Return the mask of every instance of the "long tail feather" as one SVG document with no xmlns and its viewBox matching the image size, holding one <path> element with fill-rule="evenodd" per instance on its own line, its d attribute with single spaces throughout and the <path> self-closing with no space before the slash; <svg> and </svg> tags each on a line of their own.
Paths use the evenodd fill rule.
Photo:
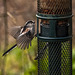
<svg viewBox="0 0 75 75">
<path fill-rule="evenodd" d="M 5 52 L 2 56 L 6 55 L 6 54 L 12 50 L 14 49 L 12 48 L 14 48 L 18 45 L 16 44 L 13 46 Z"/>
</svg>

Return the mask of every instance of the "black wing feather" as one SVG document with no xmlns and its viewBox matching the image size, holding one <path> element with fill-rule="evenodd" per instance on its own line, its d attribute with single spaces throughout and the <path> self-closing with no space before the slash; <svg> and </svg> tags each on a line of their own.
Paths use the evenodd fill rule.
<svg viewBox="0 0 75 75">
<path fill-rule="evenodd" d="M 23 34 L 23 35 L 17 38 L 17 43 L 18 47 L 22 48 L 20 49 L 25 49 L 26 47 L 29 48 L 29 43 L 31 46 L 31 42 L 32 38 L 28 36 L 30 34 L 28 32 L 30 32 L 29 30 L 26 34 L 26 32 L 24 33 Z M 27 33 L 28 33 L 28 34 L 27 35 Z"/>
</svg>

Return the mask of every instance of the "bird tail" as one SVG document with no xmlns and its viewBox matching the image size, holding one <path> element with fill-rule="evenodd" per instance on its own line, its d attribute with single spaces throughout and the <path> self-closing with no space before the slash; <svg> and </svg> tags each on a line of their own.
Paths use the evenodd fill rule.
<svg viewBox="0 0 75 75">
<path fill-rule="evenodd" d="M 3 56 L 12 50 L 14 49 L 12 48 L 14 48 L 18 45 L 16 44 L 13 46 L 5 52 L 4 53 L 2 56 Z"/>
</svg>

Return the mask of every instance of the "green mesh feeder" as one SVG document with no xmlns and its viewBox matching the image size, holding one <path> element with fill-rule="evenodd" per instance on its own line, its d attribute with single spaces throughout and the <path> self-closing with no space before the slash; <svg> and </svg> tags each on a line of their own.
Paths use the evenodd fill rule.
<svg viewBox="0 0 75 75">
<path fill-rule="evenodd" d="M 36 14 L 37 18 L 37 30 L 38 46 L 38 57 L 39 55 L 38 62 L 38 75 L 72 75 L 72 0 L 37 0 L 37 16 Z M 40 54 L 40 51 L 44 48 L 47 43 L 48 46 L 47 47 L 43 52 L 43 54 Z"/>
</svg>

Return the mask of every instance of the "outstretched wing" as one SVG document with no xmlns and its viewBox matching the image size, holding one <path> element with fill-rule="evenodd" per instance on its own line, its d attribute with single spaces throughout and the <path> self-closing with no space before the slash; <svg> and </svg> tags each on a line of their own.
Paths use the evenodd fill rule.
<svg viewBox="0 0 75 75">
<path fill-rule="evenodd" d="M 14 26 L 16 27 L 11 27 L 9 30 L 9 34 L 15 38 L 16 40 L 17 38 L 20 34 L 21 28 L 23 27 L 19 26 Z"/>
<path fill-rule="evenodd" d="M 27 32 L 23 32 L 17 39 L 17 46 L 20 47 L 20 48 L 25 50 L 26 46 L 28 49 L 30 44 L 31 47 L 31 42 L 33 38 L 33 36 L 29 37 L 29 33 L 32 33 L 29 31 Z"/>
</svg>

